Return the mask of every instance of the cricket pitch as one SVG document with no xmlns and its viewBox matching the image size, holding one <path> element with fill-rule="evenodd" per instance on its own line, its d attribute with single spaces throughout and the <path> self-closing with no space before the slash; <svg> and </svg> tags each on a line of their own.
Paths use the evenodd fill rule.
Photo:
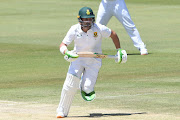
<svg viewBox="0 0 180 120">
<path fill-rule="evenodd" d="M 149 113 L 129 110 L 105 109 L 94 109 L 86 108 L 79 106 L 72 106 L 68 117 L 62 119 L 75 120 L 82 120 L 86 119 L 86 120 L 90 119 L 97 120 L 110 120 L 108 119 L 117 120 L 153 120 L 180 120 L 180 117 L 175 116 L 167 114 L 161 114 Z M 4 101 L 0 101 L 0 120 L 47 120 L 56 120 L 56 105 L 48 104 L 41 104 L 34 102 L 35 103 L 26 102 L 22 102 Z"/>
</svg>

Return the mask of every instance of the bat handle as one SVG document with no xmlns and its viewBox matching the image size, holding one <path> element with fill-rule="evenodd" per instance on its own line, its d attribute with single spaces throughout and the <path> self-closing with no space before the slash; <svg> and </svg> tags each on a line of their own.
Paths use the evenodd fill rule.
<svg viewBox="0 0 180 120">
<path fill-rule="evenodd" d="M 114 59 L 118 58 L 118 56 L 112 55 L 108 55 L 108 58 L 114 58 Z"/>
</svg>

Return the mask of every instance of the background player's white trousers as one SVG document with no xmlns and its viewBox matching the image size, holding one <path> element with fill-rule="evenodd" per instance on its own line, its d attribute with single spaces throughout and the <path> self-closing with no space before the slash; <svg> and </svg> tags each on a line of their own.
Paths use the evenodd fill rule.
<svg viewBox="0 0 180 120">
<path fill-rule="evenodd" d="M 136 27 L 131 18 L 126 5 L 124 0 L 115 0 L 111 1 L 106 0 L 102 0 L 102 2 L 100 3 L 96 22 L 104 25 L 108 25 L 107 24 L 112 16 L 115 16 L 121 23 L 124 27 L 128 34 L 132 40 L 134 44 L 134 46 L 138 48 L 138 49 L 142 49 L 146 47 L 145 46 L 141 39 L 140 35 Z"/>
</svg>

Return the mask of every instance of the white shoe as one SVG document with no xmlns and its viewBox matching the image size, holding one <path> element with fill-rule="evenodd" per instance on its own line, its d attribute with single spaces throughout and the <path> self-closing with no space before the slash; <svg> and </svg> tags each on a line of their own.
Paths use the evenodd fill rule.
<svg viewBox="0 0 180 120">
<path fill-rule="evenodd" d="M 142 48 L 144 49 L 140 49 L 141 56 L 142 55 L 148 55 L 148 52 L 146 48 Z"/>
<path fill-rule="evenodd" d="M 56 117 L 59 118 L 64 118 L 65 116 L 62 112 L 58 112 L 60 113 L 57 113 Z"/>
</svg>

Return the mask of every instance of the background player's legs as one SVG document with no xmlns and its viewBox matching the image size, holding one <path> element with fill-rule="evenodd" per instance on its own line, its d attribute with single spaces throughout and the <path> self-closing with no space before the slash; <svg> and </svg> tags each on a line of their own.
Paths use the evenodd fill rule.
<svg viewBox="0 0 180 120">
<path fill-rule="evenodd" d="M 109 6 L 103 2 L 101 2 L 99 6 L 99 10 L 98 10 L 96 23 L 99 23 L 103 25 L 107 25 L 107 24 L 112 16 L 112 12 L 111 9 L 113 9 L 109 7 L 111 6 Z"/>
<path fill-rule="evenodd" d="M 135 47 L 140 50 L 141 54 L 148 54 L 147 50 L 144 43 L 142 41 L 139 33 L 136 27 L 131 18 L 125 3 L 124 0 L 119 0 L 119 4 L 118 2 L 119 6 L 117 8 L 116 6 L 115 12 L 114 10 L 116 18 L 121 22 L 128 34 L 132 40 L 134 44 Z"/>
</svg>

